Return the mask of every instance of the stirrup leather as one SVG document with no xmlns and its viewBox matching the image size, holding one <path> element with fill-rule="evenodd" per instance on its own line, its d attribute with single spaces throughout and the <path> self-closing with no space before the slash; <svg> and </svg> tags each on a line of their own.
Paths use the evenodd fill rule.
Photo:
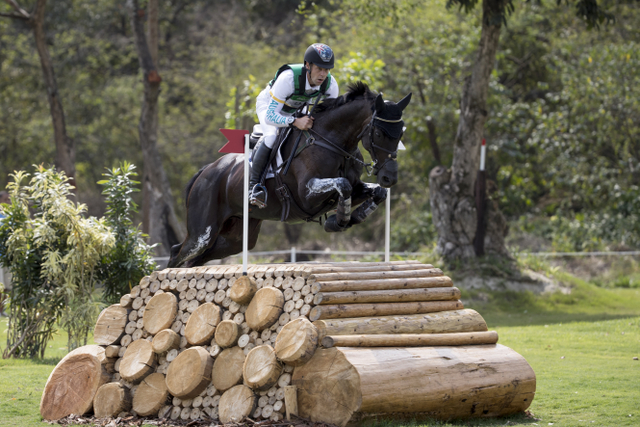
<svg viewBox="0 0 640 427">
<path fill-rule="evenodd" d="M 267 200 L 268 194 L 266 187 L 259 183 L 252 188 L 249 200 L 250 204 L 258 206 L 261 209 L 266 208 L 267 204 Z M 261 192 L 264 196 L 264 200 L 258 198 L 257 196 Z"/>
</svg>

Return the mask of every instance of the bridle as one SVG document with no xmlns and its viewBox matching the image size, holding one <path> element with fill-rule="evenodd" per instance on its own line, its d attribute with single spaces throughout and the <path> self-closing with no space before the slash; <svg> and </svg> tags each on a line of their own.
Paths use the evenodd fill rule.
<svg viewBox="0 0 640 427">
<path fill-rule="evenodd" d="M 363 145 L 371 155 L 373 162 L 373 174 L 377 175 L 381 169 L 383 169 L 386 164 L 391 161 L 396 161 L 398 149 L 397 150 L 397 143 L 394 151 L 389 150 L 374 143 L 374 127 L 376 129 L 375 120 L 377 120 L 388 123 L 402 123 L 402 118 L 395 120 L 391 120 L 378 117 L 375 110 L 374 110 L 370 121 L 364 128 L 357 138 L 363 140 Z M 376 149 L 387 153 L 387 157 L 380 165 Z M 366 133 L 368 136 L 367 141 L 369 146 L 368 148 L 363 137 Z"/>
<path fill-rule="evenodd" d="M 377 175 L 379 172 L 388 162 L 397 160 L 398 144 L 396 144 L 396 149 L 392 151 L 378 145 L 374 144 L 374 136 L 375 120 L 390 123 L 403 123 L 402 118 L 395 120 L 385 119 L 377 116 L 376 110 L 374 109 L 371 119 L 357 137 L 357 140 L 362 140 L 364 146 L 372 157 L 373 163 L 365 163 L 356 157 L 357 147 L 353 153 L 348 152 L 332 141 L 317 132 L 312 128 L 307 131 L 316 135 L 319 139 L 311 137 L 307 138 L 307 146 L 314 145 L 320 146 L 342 156 L 347 160 L 351 160 L 362 165 L 370 177 L 372 173 L 368 168 L 373 167 L 373 175 Z M 379 164 L 378 156 L 375 149 L 388 153 L 383 163 Z M 369 146 L 368 148 L 363 137 L 368 132 L 368 136 L 367 141 Z M 398 138 L 398 142 L 402 135 Z"/>
</svg>

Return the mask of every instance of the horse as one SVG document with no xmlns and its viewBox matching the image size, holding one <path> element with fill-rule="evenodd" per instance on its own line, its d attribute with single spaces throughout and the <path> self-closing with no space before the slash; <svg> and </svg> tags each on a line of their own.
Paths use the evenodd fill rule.
<svg viewBox="0 0 640 427">
<path fill-rule="evenodd" d="M 314 108 L 314 126 L 301 136 L 301 131 L 292 128 L 287 140 L 282 144 L 282 159 L 294 157 L 287 172 L 280 168 L 273 179 L 266 180 L 268 205 L 263 210 L 251 205 L 249 224 L 248 249 L 255 247 L 263 220 L 279 220 L 291 223 L 316 221 L 331 210 L 337 209 L 337 213 L 326 218 L 323 229 L 328 232 L 340 232 L 364 221 L 386 198 L 387 189 L 397 183 L 398 167 L 396 158 L 399 142 L 403 132 L 402 112 L 410 102 L 411 92 L 397 103 L 383 100 L 382 95 L 371 91 L 366 84 L 359 82 L 349 86 L 347 93 L 337 98 L 325 100 Z M 183 242 L 172 247 L 168 267 L 189 267 L 203 264 L 210 260 L 222 258 L 242 252 L 242 233 L 244 161 L 242 154 L 227 154 L 200 169 L 186 185 L 187 236 Z M 365 167 L 369 170 L 358 147 L 360 139 L 373 160 L 373 173 L 377 178 L 377 184 L 361 182 L 360 177 Z M 305 143 L 294 153 L 294 141 L 302 139 Z M 351 213 L 351 205 L 359 206 Z"/>
</svg>

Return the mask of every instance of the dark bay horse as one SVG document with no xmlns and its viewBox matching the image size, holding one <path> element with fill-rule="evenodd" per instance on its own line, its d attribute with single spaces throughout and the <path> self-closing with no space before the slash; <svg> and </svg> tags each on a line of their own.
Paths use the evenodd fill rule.
<svg viewBox="0 0 640 427">
<path fill-rule="evenodd" d="M 386 190 L 397 182 L 397 149 L 403 130 L 402 113 L 410 101 L 411 93 L 396 104 L 371 91 L 363 82 L 349 86 L 349 91 L 343 96 L 323 102 L 314 111 L 314 126 L 308 133 L 302 135 L 301 146 L 305 148 L 294 158 L 286 175 L 280 169 L 277 179 L 267 179 L 268 205 L 264 210 L 251 205 L 249 225 L 249 249 L 255 247 L 262 220 L 281 220 L 292 223 L 315 220 L 337 207 L 337 213 L 325 220 L 325 230 L 329 232 L 342 231 L 365 220 L 386 197 Z M 244 164 L 242 154 L 228 154 L 201 169 L 187 184 L 187 237 L 183 243 L 172 247 L 169 267 L 201 265 L 210 260 L 222 258 L 242 252 L 242 225 Z M 364 183 L 360 179 L 365 164 L 358 148 L 360 139 L 373 160 L 373 172 L 377 177 L 377 184 Z M 283 146 L 282 159 L 288 159 L 300 131 L 294 128 Z M 351 205 L 359 206 L 351 213 Z"/>
</svg>

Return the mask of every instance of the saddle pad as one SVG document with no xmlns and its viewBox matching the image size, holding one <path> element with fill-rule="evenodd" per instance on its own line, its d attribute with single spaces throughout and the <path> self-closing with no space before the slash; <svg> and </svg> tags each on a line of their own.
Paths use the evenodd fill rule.
<svg viewBox="0 0 640 427">
<path fill-rule="evenodd" d="M 282 149 L 286 142 L 286 139 L 285 142 L 281 144 L 276 155 L 276 160 L 277 168 L 280 169 L 284 163 L 282 155 Z M 270 163 L 268 166 L 267 173 L 264 179 L 271 179 L 275 176 L 272 165 Z M 250 166 L 253 167 L 252 161 L 253 161 L 253 151 L 249 160 Z M 257 124 L 254 128 L 254 132 L 256 132 L 256 127 L 260 127 Z M 263 133 L 259 129 L 260 134 Z"/>
</svg>

